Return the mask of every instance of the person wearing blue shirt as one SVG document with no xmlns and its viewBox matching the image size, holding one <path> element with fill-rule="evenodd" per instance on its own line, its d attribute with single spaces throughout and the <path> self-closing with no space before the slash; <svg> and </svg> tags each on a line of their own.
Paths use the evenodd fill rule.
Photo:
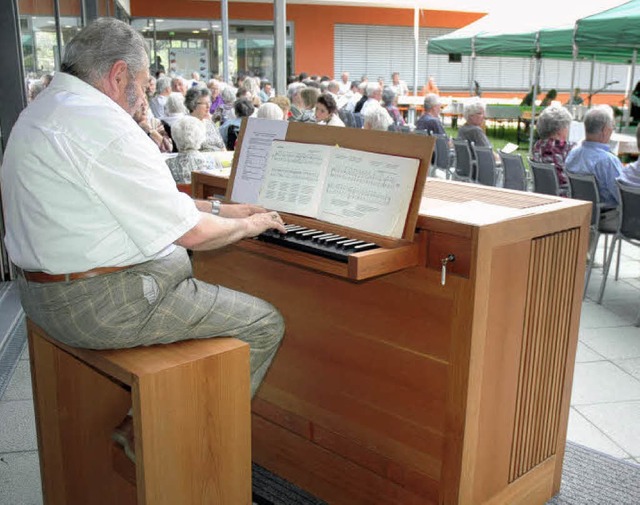
<svg viewBox="0 0 640 505">
<path fill-rule="evenodd" d="M 428 93 L 424 99 L 424 113 L 418 120 L 416 124 L 416 129 L 426 131 L 432 134 L 444 134 L 446 133 L 440 119 L 440 112 L 441 106 L 440 97 L 434 93 Z"/>
<path fill-rule="evenodd" d="M 565 170 L 571 173 L 594 175 L 597 183 L 601 204 L 603 204 L 599 226 L 602 231 L 616 232 L 619 218 L 619 206 L 620 200 L 615 180 L 620 176 L 623 167 L 621 162 L 610 150 L 609 141 L 614 129 L 613 110 L 608 106 L 599 106 L 588 111 L 584 117 L 585 134 L 586 138 L 582 145 L 572 150 L 566 157 Z"/>
</svg>

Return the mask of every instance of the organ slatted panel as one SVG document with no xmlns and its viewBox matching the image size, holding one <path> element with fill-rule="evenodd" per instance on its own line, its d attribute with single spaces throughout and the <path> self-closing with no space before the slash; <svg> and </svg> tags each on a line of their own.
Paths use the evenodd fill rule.
<svg viewBox="0 0 640 505">
<path fill-rule="evenodd" d="M 533 240 L 527 291 L 527 306 L 524 323 L 524 333 L 519 375 L 516 411 L 510 469 L 510 483 L 555 453 L 557 443 L 556 436 L 560 413 L 564 371 L 569 340 L 572 292 L 574 288 L 576 251 L 578 246 L 579 229 L 572 229 Z"/>
</svg>

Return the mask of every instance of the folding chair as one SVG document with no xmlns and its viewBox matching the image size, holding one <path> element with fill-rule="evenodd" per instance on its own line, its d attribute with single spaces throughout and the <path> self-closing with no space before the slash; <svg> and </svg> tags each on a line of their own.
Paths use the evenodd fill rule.
<svg viewBox="0 0 640 505">
<path fill-rule="evenodd" d="M 509 154 L 498 151 L 499 156 L 502 162 L 504 179 L 503 188 L 525 191 L 527 191 L 527 179 L 526 170 L 524 163 L 520 154 Z"/>
<path fill-rule="evenodd" d="M 537 162 L 530 159 L 529 162 L 533 176 L 534 186 L 534 192 L 556 196 L 560 196 L 560 188 L 557 173 L 554 164 Z"/>
<path fill-rule="evenodd" d="M 608 275 L 615 249 L 616 243 L 618 244 L 618 256 L 615 276 L 615 280 L 618 280 L 620 260 L 620 253 L 622 241 L 629 243 L 640 248 L 640 188 L 628 186 L 617 181 L 621 201 L 620 212 L 620 219 L 617 231 L 613 238 L 611 246 L 609 250 L 604 269 L 603 277 L 598 296 L 598 304 L 602 303 Z M 640 316 L 635 324 L 640 326 Z"/>
<path fill-rule="evenodd" d="M 477 164 L 477 183 L 489 186 L 494 186 L 496 185 L 498 170 L 493 149 L 490 147 L 473 145 L 472 148 L 475 153 L 475 156 Z"/>
<path fill-rule="evenodd" d="M 434 158 L 431 165 L 430 175 L 434 176 L 436 171 L 439 170 L 443 171 L 446 179 L 451 179 L 452 175 L 452 168 L 451 163 L 452 159 L 451 150 L 449 146 L 449 138 L 445 135 L 434 135 L 435 141 L 434 154 Z"/>
<path fill-rule="evenodd" d="M 455 169 L 453 175 L 454 180 L 469 182 L 476 182 L 477 165 L 476 161 L 473 157 L 470 145 L 466 140 L 453 140 L 453 142 L 455 153 Z"/>
<path fill-rule="evenodd" d="M 590 201 L 593 203 L 590 227 L 591 238 L 583 297 L 587 295 L 586 294 L 595 258 L 595 254 L 601 234 L 605 234 L 605 238 L 613 232 L 601 230 L 599 225 L 601 210 L 603 206 L 600 202 L 599 194 L 596 181 L 594 175 L 586 175 L 567 173 L 571 190 L 571 197 L 575 199 Z M 607 241 L 605 241 L 605 260 L 607 255 Z"/>
</svg>

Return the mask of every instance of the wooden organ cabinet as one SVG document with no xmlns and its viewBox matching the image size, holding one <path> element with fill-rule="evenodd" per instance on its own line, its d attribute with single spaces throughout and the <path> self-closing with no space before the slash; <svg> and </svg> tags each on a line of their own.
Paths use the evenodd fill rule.
<svg viewBox="0 0 640 505">
<path fill-rule="evenodd" d="M 543 504 L 559 491 L 577 341 L 591 204 L 561 198 L 430 179 L 425 183 L 413 239 L 416 255 L 410 266 L 395 271 L 382 254 L 377 255 L 382 267 L 370 276 L 331 268 L 327 262 L 308 258 L 305 254 L 249 239 L 221 250 L 194 253 L 195 277 L 256 295 L 271 302 L 283 313 L 287 327 L 283 343 L 252 406 L 252 460 L 332 504 L 419 505 L 436 504 Z M 207 175 L 194 173 L 194 187 L 201 195 L 207 192 Z M 455 255 L 442 273 L 442 260 Z"/>
</svg>

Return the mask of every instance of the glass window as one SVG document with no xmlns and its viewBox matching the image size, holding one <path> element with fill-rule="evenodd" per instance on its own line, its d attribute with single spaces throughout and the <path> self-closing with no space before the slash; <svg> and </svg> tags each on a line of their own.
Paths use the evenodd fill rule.
<svg viewBox="0 0 640 505">
<path fill-rule="evenodd" d="M 222 74 L 222 36 L 220 22 L 213 20 L 145 19 L 134 19 L 131 24 L 144 34 L 152 50 L 152 73 L 160 70 L 170 73 L 175 73 L 187 77 L 196 71 L 206 78 Z M 257 76 L 273 80 L 275 67 L 274 62 L 274 41 L 272 24 L 267 22 L 230 22 L 229 31 L 229 73 L 233 76 L 240 72 L 245 73 L 251 72 Z M 291 72 L 292 60 L 291 27 L 287 26 L 287 72 Z"/>
</svg>

